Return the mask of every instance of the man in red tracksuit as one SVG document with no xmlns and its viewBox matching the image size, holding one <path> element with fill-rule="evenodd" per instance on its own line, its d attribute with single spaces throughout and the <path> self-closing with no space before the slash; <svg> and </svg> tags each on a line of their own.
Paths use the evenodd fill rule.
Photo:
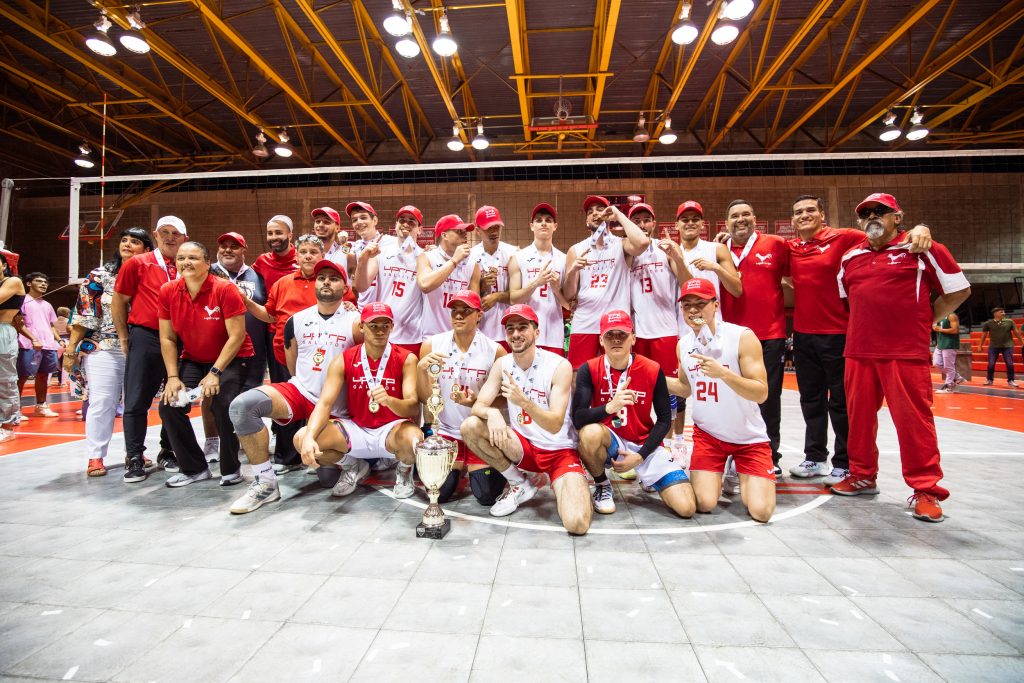
<svg viewBox="0 0 1024 683">
<path fill-rule="evenodd" d="M 933 416 L 929 352 L 931 325 L 952 312 L 971 295 L 968 281 L 946 247 L 934 241 L 926 252 L 912 254 L 900 229 L 904 216 L 894 196 L 875 192 L 856 206 L 859 227 L 866 233 L 866 239 L 843 256 L 838 277 L 840 297 L 847 301 L 850 315 L 845 350 L 845 380 L 850 431 L 848 445 L 850 474 L 831 488 L 836 495 L 877 495 L 876 477 L 878 472 L 877 413 L 886 398 L 898 437 L 904 480 L 915 491 L 910 500 L 915 518 L 930 522 L 942 522 L 943 515 L 940 503 L 950 492 L 937 484 L 943 477 Z M 929 302 L 932 292 L 939 294 L 933 305 Z"/>
</svg>

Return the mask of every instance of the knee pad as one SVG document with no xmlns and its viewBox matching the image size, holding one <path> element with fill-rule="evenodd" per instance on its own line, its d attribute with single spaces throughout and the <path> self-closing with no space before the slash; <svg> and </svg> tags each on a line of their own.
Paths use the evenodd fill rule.
<svg viewBox="0 0 1024 683">
<path fill-rule="evenodd" d="M 243 436 L 260 432 L 264 427 L 262 418 L 272 415 L 273 407 L 271 398 L 261 391 L 252 389 L 237 396 L 231 403 L 228 410 L 229 416 L 237 434 Z"/>
<path fill-rule="evenodd" d="M 470 486 L 474 496 L 481 505 L 490 506 L 494 504 L 499 496 L 503 493 L 507 481 L 502 474 L 493 468 L 482 469 L 470 472 L 469 477 Z"/>
<path fill-rule="evenodd" d="M 439 503 L 447 503 L 455 493 L 458 486 L 461 475 L 461 471 L 457 469 L 452 469 L 439 489 Z"/>
</svg>

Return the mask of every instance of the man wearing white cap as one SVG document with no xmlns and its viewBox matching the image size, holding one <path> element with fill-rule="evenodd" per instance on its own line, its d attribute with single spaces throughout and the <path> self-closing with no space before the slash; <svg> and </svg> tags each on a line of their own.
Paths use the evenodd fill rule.
<svg viewBox="0 0 1024 683">
<path fill-rule="evenodd" d="M 358 238 L 352 242 L 351 251 L 347 264 L 350 273 L 354 272 L 359 256 L 372 245 L 376 245 L 380 250 L 398 246 L 398 241 L 394 235 L 385 235 L 378 230 L 378 216 L 373 206 L 366 202 L 360 201 L 354 201 L 346 204 L 346 213 L 349 217 L 353 231 L 357 234 Z M 382 300 L 382 295 L 374 278 L 370 278 L 364 290 L 357 287 L 359 307 L 364 307 L 372 302 Z"/>
<path fill-rule="evenodd" d="M 435 238 L 438 242 L 438 248 L 421 254 L 417 258 L 417 282 L 424 295 L 424 306 L 422 324 L 422 334 L 427 338 L 450 329 L 450 322 L 446 305 L 458 291 L 472 288 L 471 284 L 477 282 L 480 276 L 480 268 L 469 259 L 470 248 L 467 242 L 467 234 L 474 229 L 473 224 L 465 223 L 458 215 L 450 214 L 439 219 L 435 226 Z"/>
<path fill-rule="evenodd" d="M 149 410 L 157 390 L 167 378 L 160 347 L 158 295 L 162 285 L 178 278 L 175 260 L 179 246 L 188 240 L 185 223 L 177 216 L 165 216 L 158 220 L 153 234 L 157 247 L 154 251 L 134 256 L 122 266 L 115 283 L 115 294 L 111 303 L 111 315 L 126 358 L 124 382 L 124 402 L 123 425 L 126 454 L 124 481 L 129 483 L 143 481 L 146 477 L 144 452 Z M 169 472 L 179 472 L 178 463 L 162 428 L 158 465 Z"/>
<path fill-rule="evenodd" d="M 506 344 L 504 330 L 500 321 L 510 302 L 508 261 L 517 250 L 515 246 L 502 241 L 501 237 L 505 226 L 497 207 L 485 205 L 479 208 L 475 214 L 474 223 L 481 241 L 471 249 L 469 260 L 480 267 L 480 281 L 479 285 L 483 311 L 483 319 L 479 329 L 489 338 L 501 344 Z"/>
<path fill-rule="evenodd" d="M 540 203 L 534 207 L 531 213 L 530 229 L 534 237 L 534 242 L 516 252 L 508 261 L 510 304 L 528 304 L 537 314 L 539 322 L 538 347 L 564 357 L 564 345 L 565 339 L 563 309 L 568 310 L 569 304 L 562 295 L 561 284 L 566 262 L 565 254 L 553 245 L 553 236 L 558 227 L 556 210 L 550 203 Z"/>
</svg>

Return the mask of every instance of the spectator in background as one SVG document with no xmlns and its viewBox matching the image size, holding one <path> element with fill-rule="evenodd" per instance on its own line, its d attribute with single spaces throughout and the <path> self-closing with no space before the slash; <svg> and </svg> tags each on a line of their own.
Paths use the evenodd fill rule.
<svg viewBox="0 0 1024 683">
<path fill-rule="evenodd" d="M 1013 354 L 1013 338 L 1023 342 L 1022 337 L 1013 320 L 1005 317 L 1005 310 L 1001 307 L 992 308 L 993 317 L 982 325 L 982 336 L 979 344 L 979 348 L 985 348 L 986 339 L 991 339 L 988 349 L 988 362 L 985 386 L 993 385 L 995 368 L 998 357 L 1002 356 L 1006 367 L 1007 379 L 1007 384 L 1012 387 L 1016 387 Z"/>
<path fill-rule="evenodd" d="M 68 325 L 72 311 L 67 307 L 59 307 L 56 309 L 57 319 L 54 326 L 58 334 L 63 342 L 62 347 L 59 351 L 59 356 L 62 358 L 66 350 L 69 337 L 69 330 Z M 57 376 L 54 383 L 57 387 L 63 385 L 63 370 L 62 363 L 58 362 Z"/>
<path fill-rule="evenodd" d="M 0 252 L 0 443 L 13 439 L 15 435 L 11 428 L 20 421 L 20 392 L 17 385 L 17 363 L 19 351 L 18 340 L 19 336 L 13 321 L 19 312 L 25 296 L 25 288 L 23 283 L 18 277 L 12 276 L 6 255 Z"/>
<path fill-rule="evenodd" d="M 28 293 L 21 307 L 26 329 L 30 331 L 35 341 L 19 337 L 18 376 L 18 386 L 19 396 L 30 377 L 35 377 L 34 387 L 36 403 L 33 415 L 45 417 L 56 417 L 59 415 L 50 409 L 46 401 L 48 384 L 50 375 L 58 371 L 58 352 L 62 349 L 64 341 L 56 329 L 57 316 L 51 304 L 43 299 L 49 284 L 48 276 L 40 272 L 34 272 L 27 275 Z"/>
<path fill-rule="evenodd" d="M 956 386 L 966 381 L 956 370 L 956 358 L 960 343 L 960 327 L 958 315 L 951 313 L 932 325 L 932 330 L 936 333 L 937 341 L 935 352 L 935 365 L 944 371 L 944 385 L 935 393 L 953 393 Z"/>
</svg>

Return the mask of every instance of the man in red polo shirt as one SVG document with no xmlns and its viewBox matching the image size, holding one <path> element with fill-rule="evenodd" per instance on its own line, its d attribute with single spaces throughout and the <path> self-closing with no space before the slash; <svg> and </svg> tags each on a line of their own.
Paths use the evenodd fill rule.
<svg viewBox="0 0 1024 683">
<path fill-rule="evenodd" d="M 849 431 L 844 376 L 844 353 L 849 315 L 833 285 L 843 253 L 861 243 L 865 235 L 859 230 L 828 227 L 821 199 L 812 195 L 802 195 L 794 201 L 792 220 L 797 236 L 789 241 L 789 266 L 794 292 L 794 357 L 801 407 L 806 427 L 805 435 L 804 462 L 790 469 L 791 475 L 801 478 L 825 476 L 825 485 L 838 484 L 849 472 L 847 445 Z M 926 226 L 918 226 L 909 234 L 915 254 L 931 246 L 930 232 Z M 835 436 L 832 468 L 828 467 L 827 429 L 830 419 Z"/>
<path fill-rule="evenodd" d="M 720 291 L 722 320 L 751 329 L 760 341 L 768 382 L 768 398 L 759 405 L 768 432 L 776 476 L 781 476 L 780 457 L 781 392 L 783 383 L 786 325 L 782 280 L 788 271 L 789 249 L 783 237 L 759 233 L 756 229 L 756 217 L 750 203 L 738 198 L 729 204 L 726 221 L 729 237 L 726 243 L 743 283 L 743 294 L 737 297 L 724 288 Z"/>
<path fill-rule="evenodd" d="M 931 406 L 932 396 L 929 350 L 931 325 L 954 311 L 971 294 L 969 283 L 947 248 L 936 241 L 922 254 L 913 254 L 900 231 L 904 216 L 894 196 L 875 192 L 856 206 L 858 223 L 867 238 L 842 257 L 838 293 L 848 302 L 850 324 L 845 348 L 850 430 L 850 475 L 832 487 L 832 493 L 849 496 L 877 494 L 876 478 L 878 470 L 877 413 L 885 399 L 898 436 L 904 480 L 915 491 L 910 500 L 915 518 L 930 522 L 942 522 L 943 514 L 939 501 L 946 499 L 950 492 L 938 484 L 943 475 Z M 934 304 L 930 303 L 932 294 L 937 294 Z"/>
<path fill-rule="evenodd" d="M 187 390 L 199 388 L 199 398 L 212 397 L 211 409 L 220 434 L 220 486 L 229 486 L 242 483 L 238 454 L 239 445 L 228 412 L 231 401 L 240 393 L 250 388 L 248 363 L 252 362 L 254 350 L 245 328 L 245 307 L 240 290 L 230 282 L 210 274 L 210 255 L 205 246 L 196 242 L 187 242 L 178 249 L 175 262 L 182 278 L 162 285 L 159 295 L 160 346 L 167 379 L 159 410 L 160 416 L 179 461 L 181 471 L 167 480 L 166 485 L 174 489 L 212 477 L 202 448 L 198 443 L 189 416 L 192 401 L 187 397 Z"/>
</svg>

